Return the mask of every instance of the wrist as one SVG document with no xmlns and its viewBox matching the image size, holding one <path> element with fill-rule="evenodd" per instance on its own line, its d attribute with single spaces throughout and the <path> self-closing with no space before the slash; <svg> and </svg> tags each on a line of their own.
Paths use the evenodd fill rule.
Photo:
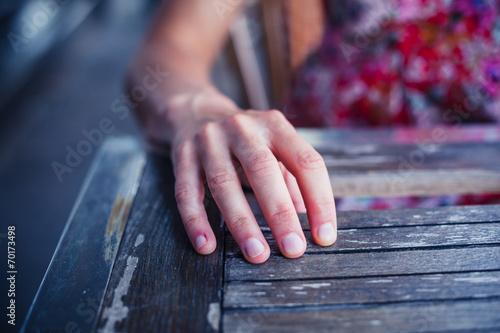
<svg viewBox="0 0 500 333">
<path fill-rule="evenodd" d="M 139 117 L 149 139 L 156 142 L 163 142 L 173 145 L 184 137 L 189 136 L 201 124 L 210 121 L 217 121 L 231 115 L 240 112 L 244 112 L 230 99 L 221 93 L 213 86 L 209 84 L 201 84 L 197 82 L 189 85 L 183 82 L 183 88 L 173 92 L 169 90 L 156 92 L 147 105 L 137 109 Z"/>
</svg>

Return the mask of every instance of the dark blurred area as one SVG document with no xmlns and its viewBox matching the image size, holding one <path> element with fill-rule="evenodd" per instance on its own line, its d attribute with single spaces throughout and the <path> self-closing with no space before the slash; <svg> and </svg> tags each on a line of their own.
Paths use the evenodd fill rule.
<svg viewBox="0 0 500 333">
<path fill-rule="evenodd" d="M 122 96 L 122 84 L 124 73 L 150 22 L 158 1 L 132 0 L 1 0 L 0 6 L 0 235 L 2 271 L 1 294 L 6 295 L 8 288 L 5 277 L 7 270 L 7 226 L 16 226 L 16 327 L 8 327 L 3 310 L 0 332 L 19 330 L 44 275 L 93 157 L 98 149 L 99 142 L 68 171 L 58 176 L 54 169 L 54 162 L 64 163 L 69 150 L 74 149 L 87 133 L 99 127 L 100 122 L 106 118 L 111 120 L 114 131 L 103 136 L 129 134 L 139 136 L 140 132 L 132 115 L 120 118 L 111 111 L 111 104 Z M 7 297 L 1 297 L 1 308 L 7 308 Z"/>
</svg>

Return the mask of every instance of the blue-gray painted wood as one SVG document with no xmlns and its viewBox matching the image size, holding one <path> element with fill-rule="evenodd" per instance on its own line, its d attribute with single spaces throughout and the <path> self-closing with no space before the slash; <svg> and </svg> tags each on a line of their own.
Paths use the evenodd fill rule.
<svg viewBox="0 0 500 333">
<path fill-rule="evenodd" d="M 73 209 L 52 260 L 22 328 L 21 332 L 90 332 L 95 323 L 126 223 L 129 211 L 140 181 L 145 160 L 145 155 L 137 140 L 130 138 L 110 138 L 105 141 L 96 157 Z"/>
<path fill-rule="evenodd" d="M 220 213 L 213 199 L 205 201 L 205 205 L 218 245 L 214 253 L 204 256 L 197 254 L 188 238 L 178 211 L 174 193 L 174 176 L 169 156 L 151 155 L 148 159 L 143 178 L 134 203 L 105 297 L 96 332 L 102 333 L 127 332 L 218 332 L 221 312 L 221 292 L 223 280 L 224 229 Z"/>
</svg>

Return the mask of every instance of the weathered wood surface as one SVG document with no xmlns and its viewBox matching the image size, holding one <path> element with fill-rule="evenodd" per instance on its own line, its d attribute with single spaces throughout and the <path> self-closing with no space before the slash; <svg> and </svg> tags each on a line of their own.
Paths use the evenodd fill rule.
<svg viewBox="0 0 500 333">
<path fill-rule="evenodd" d="M 155 156 L 149 158 L 145 171 L 131 214 L 106 293 L 96 332 L 206 332 L 217 331 L 220 313 L 223 261 L 223 246 L 218 246 L 216 252 L 208 256 L 201 256 L 196 253 L 188 239 L 178 212 L 174 196 L 174 180 L 171 164 L 167 157 Z M 219 212 L 212 200 L 207 205 L 208 215 L 213 227 L 218 244 L 223 244 L 223 229 Z"/>
<path fill-rule="evenodd" d="M 343 212 L 338 213 L 339 236 L 335 245 L 325 248 L 314 245 L 307 230 L 308 249 L 302 258 L 292 260 L 282 257 L 262 216 L 258 216 L 258 221 L 273 250 L 273 254 L 267 262 L 261 265 L 251 265 L 244 261 L 230 235 L 226 239 L 226 258 L 223 306 L 223 327 L 226 332 L 242 331 L 249 332 L 428 332 L 449 331 L 472 332 L 480 331 L 491 332 L 500 330 L 500 205 L 455 207 L 404 210 Z M 301 213 L 302 226 L 307 226 L 307 216 Z"/>
<path fill-rule="evenodd" d="M 410 195 L 426 195 L 480 193 L 500 193 L 500 166 L 499 162 L 500 150 L 500 143 L 496 142 L 489 143 L 463 143 L 441 144 L 432 143 L 418 144 L 345 144 L 341 146 L 336 145 L 315 147 L 322 155 L 329 171 L 334 193 L 337 197 L 352 196 L 387 196 Z"/>
<path fill-rule="evenodd" d="M 418 248 L 469 245 L 480 245 L 500 242 L 500 223 L 478 223 L 474 224 L 464 224 L 429 226 L 402 227 L 388 228 L 390 227 L 375 228 L 338 230 L 338 239 L 334 245 L 327 247 L 322 247 L 314 243 L 310 231 L 305 231 L 307 246 L 306 253 L 336 253 L 362 251 L 406 249 Z M 238 256 L 242 256 L 241 252 L 234 238 L 228 236 L 226 246 L 226 254 L 231 257 Z M 273 253 L 279 253 L 279 249 L 271 233 L 265 233 L 265 237 L 269 244 Z"/>
<path fill-rule="evenodd" d="M 395 172 L 391 171 L 355 172 L 344 172 L 334 171 L 330 172 L 330 177 L 334 195 L 338 198 L 350 196 L 364 196 L 381 197 L 404 196 L 420 196 L 454 194 L 471 194 L 500 193 L 500 171 L 479 169 L 437 170 L 424 170 L 412 169 L 408 171 Z"/>
<path fill-rule="evenodd" d="M 295 332 L 368 332 L 372 333 L 403 332 L 498 332 L 500 325 L 500 300 L 496 299 L 489 300 L 425 302 L 421 303 L 374 305 L 349 308 L 324 307 L 318 308 L 306 308 L 290 310 L 278 310 L 266 312 L 258 310 L 241 312 L 237 311 L 233 312 L 228 311 L 224 317 L 224 328 L 226 332 L 282 332 L 286 333 Z"/>
<path fill-rule="evenodd" d="M 297 129 L 298 133 L 314 146 L 320 148 L 342 147 L 347 144 L 359 145 L 366 144 L 398 144 L 402 145 L 407 144 L 435 144 L 483 142 L 500 142 L 500 127 L 496 124 L 482 125 L 470 125 L 464 126 L 439 126 L 427 128 L 408 127 L 390 128 L 348 129 L 319 129 L 301 128 Z"/>
<path fill-rule="evenodd" d="M 225 288 L 224 299 L 224 308 L 248 308 L 297 307 L 327 305 L 365 304 L 419 301 L 428 301 L 496 297 L 500 297 L 500 271 L 487 271 L 483 272 L 412 275 L 334 279 L 310 280 L 290 280 L 244 283 L 238 282 L 228 283 Z"/>
<path fill-rule="evenodd" d="M 287 279 L 300 279 L 369 276 L 378 276 L 412 274 L 436 273 L 487 270 L 500 270 L 500 246 L 483 246 L 481 247 L 471 247 L 444 249 L 397 251 L 383 252 L 344 253 L 328 254 L 307 254 L 296 260 L 287 260 L 280 256 L 272 256 L 266 263 L 259 265 L 251 265 L 241 258 L 226 258 L 226 279 L 241 281 L 261 281 Z"/>
<path fill-rule="evenodd" d="M 103 298 L 103 292 L 109 279 L 131 206 L 137 190 L 145 161 L 145 153 L 136 140 L 129 138 L 108 139 L 101 148 L 88 174 L 52 260 L 21 330 L 23 332 L 65 332 L 69 331 L 90 332 L 95 323 L 96 315 Z"/>
<path fill-rule="evenodd" d="M 471 205 L 469 206 L 459 206 L 439 207 L 439 209 L 429 208 L 422 208 L 390 210 L 390 215 L 387 210 L 373 210 L 369 212 L 363 211 L 337 211 L 338 228 L 341 229 L 383 227 L 435 225 L 448 224 L 463 224 L 496 222 L 500 222 L 499 209 L 499 205 Z M 247 197 L 252 206 L 255 207 L 254 212 L 257 221 L 263 230 L 269 231 L 267 223 L 258 206 L 258 204 L 253 194 L 247 194 Z M 299 213 L 298 215 L 303 230 L 310 230 L 307 214 Z"/>
<path fill-rule="evenodd" d="M 465 170 L 472 169 L 500 170 L 500 166 L 497 162 L 500 155 L 500 145 L 497 141 L 492 143 L 465 143 L 413 145 L 382 144 L 345 145 L 341 147 L 319 148 L 318 151 L 324 158 L 327 168 L 332 171 L 361 171 L 392 170 L 399 171 L 409 169 L 436 170 L 461 169 Z"/>
<path fill-rule="evenodd" d="M 80 229 L 67 231 L 61 241 L 63 251 L 83 261 L 81 267 L 73 264 L 49 274 L 46 283 L 60 284 L 62 275 L 68 281 L 85 281 L 90 274 L 88 289 L 62 290 L 66 295 L 61 298 L 47 297 L 34 303 L 32 318 L 49 318 L 45 304 L 57 304 L 59 312 L 51 317 L 52 327 L 39 329 L 36 321 L 27 321 L 28 326 L 43 332 L 72 330 L 80 328 L 82 332 L 220 332 L 255 331 L 259 332 L 330 331 L 382 332 L 429 331 L 500 331 L 500 205 L 378 211 L 338 212 L 339 239 L 332 247 L 319 247 L 312 242 L 306 214 L 299 216 L 308 241 L 308 249 L 303 257 L 293 260 L 281 257 L 262 214 L 256 217 L 273 251 L 269 260 L 260 266 L 245 262 L 232 238 L 224 229 L 219 212 L 213 201 L 207 200 L 207 210 L 219 245 L 215 253 L 209 256 L 199 256 L 191 246 L 183 227 L 174 198 L 174 179 L 169 158 L 150 154 L 137 194 L 134 189 L 126 200 L 109 200 L 106 193 L 115 191 L 116 184 L 102 181 L 95 184 L 99 189 L 85 195 L 91 215 L 105 222 L 93 221 L 100 231 L 88 234 L 83 232 L 72 238 Z M 104 236 L 108 241 L 103 257 L 110 259 L 105 266 L 100 265 L 102 253 L 92 247 Z M 124 162 L 113 158 L 105 172 L 118 178 L 117 170 Z M 76 309 L 66 305 L 81 302 L 85 306 Z M 107 201 L 109 210 L 94 209 Z M 77 326 L 62 326 L 75 321 Z M 358 174 L 362 176 L 365 171 L 360 167 Z M 131 177 L 123 184 L 131 184 Z"/>
</svg>

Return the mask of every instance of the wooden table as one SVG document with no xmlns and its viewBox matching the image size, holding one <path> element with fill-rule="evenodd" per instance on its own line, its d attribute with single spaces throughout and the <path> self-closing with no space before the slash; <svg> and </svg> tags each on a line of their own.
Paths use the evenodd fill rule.
<svg viewBox="0 0 500 333">
<path fill-rule="evenodd" d="M 253 265 L 246 262 L 232 237 L 225 228 L 216 205 L 207 197 L 206 206 L 219 245 L 212 255 L 200 256 L 193 250 L 184 231 L 174 200 L 172 167 L 166 155 L 147 154 L 135 140 L 130 138 L 109 138 L 101 148 L 86 181 L 22 330 L 32 332 L 325 332 L 498 332 L 500 328 L 500 205 L 449 207 L 425 209 L 338 212 L 338 241 L 331 247 L 319 247 L 312 242 L 306 215 L 300 216 L 308 243 L 307 252 L 299 259 L 287 259 L 281 256 L 263 217 L 256 210 L 256 216 L 272 248 L 272 255 L 265 264 Z M 378 193 L 382 195 L 437 194 L 453 190 L 459 193 L 500 192 L 498 127 L 452 128 L 442 142 L 432 141 L 433 131 L 365 131 L 358 135 L 336 131 L 301 131 L 325 157 L 338 196 Z M 411 167 L 401 167 L 401 158 L 415 158 Z M 422 162 L 415 163 L 419 151 L 426 156 Z M 430 139 L 425 145 L 417 141 Z"/>
</svg>

